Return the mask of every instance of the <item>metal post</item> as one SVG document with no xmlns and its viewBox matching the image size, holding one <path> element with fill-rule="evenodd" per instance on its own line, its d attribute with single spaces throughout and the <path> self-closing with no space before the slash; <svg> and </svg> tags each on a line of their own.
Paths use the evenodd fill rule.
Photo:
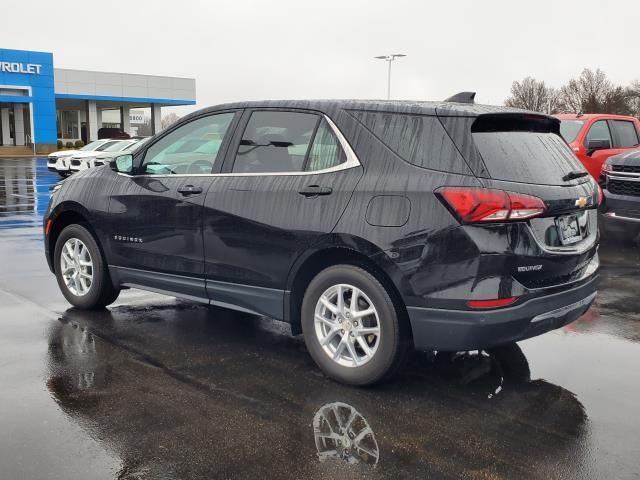
<svg viewBox="0 0 640 480">
<path fill-rule="evenodd" d="M 407 56 L 404 54 L 392 54 L 388 55 L 377 56 L 373 58 L 378 59 L 384 60 L 388 62 L 388 69 L 387 100 L 390 100 L 391 86 L 391 63 L 397 58 Z"/>
<path fill-rule="evenodd" d="M 390 100 L 391 79 L 391 66 L 393 59 L 389 59 L 388 62 L 388 87 L 387 100 Z"/>
</svg>

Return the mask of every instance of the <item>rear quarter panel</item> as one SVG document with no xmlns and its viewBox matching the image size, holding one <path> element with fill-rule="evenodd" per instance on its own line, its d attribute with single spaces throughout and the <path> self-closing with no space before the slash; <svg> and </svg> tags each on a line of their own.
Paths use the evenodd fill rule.
<svg viewBox="0 0 640 480">
<path fill-rule="evenodd" d="M 435 291 L 457 283 L 471 281 L 480 266 L 478 262 L 479 251 L 467 234 L 433 192 L 442 185 L 481 186 L 475 177 L 448 173 L 417 167 L 401 159 L 366 129 L 361 126 L 353 119 L 343 118 L 339 126 L 354 149 L 365 170 L 364 174 L 353 193 L 352 199 L 333 232 L 334 237 L 343 239 L 348 246 L 368 255 L 385 270 L 407 303 L 415 305 L 431 305 L 438 300 Z M 392 202 L 396 199 L 406 199 L 410 204 L 410 212 L 407 220 L 398 218 L 405 215 L 405 209 L 392 206 L 384 214 L 390 217 L 385 221 L 382 215 L 376 215 L 377 226 L 366 220 L 371 217 L 371 200 L 379 196 L 384 196 Z M 399 201 L 396 205 L 404 205 L 405 201 Z M 457 161 L 465 162 L 460 156 Z"/>
</svg>

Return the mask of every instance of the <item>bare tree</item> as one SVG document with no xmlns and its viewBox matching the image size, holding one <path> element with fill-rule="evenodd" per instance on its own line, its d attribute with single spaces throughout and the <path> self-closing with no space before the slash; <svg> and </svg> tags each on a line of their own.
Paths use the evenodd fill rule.
<svg viewBox="0 0 640 480">
<path fill-rule="evenodd" d="M 520 81 L 514 81 L 511 88 L 511 96 L 505 100 L 505 105 L 516 108 L 520 108 L 539 112 L 554 113 L 558 110 L 559 105 L 558 101 L 559 97 L 557 90 L 546 85 L 544 81 L 538 81 L 531 77 L 527 77 Z"/>
<path fill-rule="evenodd" d="M 636 80 L 628 87 L 627 92 L 627 101 L 629 112 L 632 116 L 640 117 L 640 80 Z"/>
<path fill-rule="evenodd" d="M 628 89 L 613 85 L 604 72 L 599 69 L 593 70 L 585 68 L 579 77 L 570 81 L 560 89 L 560 110 L 564 112 L 579 113 L 609 113 L 626 114 L 630 113 L 628 103 Z"/>
<path fill-rule="evenodd" d="M 179 120 L 180 117 L 174 112 L 170 112 L 170 113 L 164 116 L 162 116 L 161 121 L 161 127 L 163 130 L 167 128 L 174 123 Z"/>
</svg>

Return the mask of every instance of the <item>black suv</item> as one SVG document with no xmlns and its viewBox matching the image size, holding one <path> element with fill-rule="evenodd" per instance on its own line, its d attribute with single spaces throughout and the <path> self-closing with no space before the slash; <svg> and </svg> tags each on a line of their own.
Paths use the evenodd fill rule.
<svg viewBox="0 0 640 480">
<path fill-rule="evenodd" d="M 476 105 L 468 98 L 464 102 L 274 101 L 226 104 L 195 112 L 151 139 L 136 153 L 118 156 L 107 166 L 81 172 L 57 185 L 44 220 L 46 257 L 67 300 L 78 308 L 101 308 L 113 302 L 122 288 L 134 287 L 284 320 L 295 334 L 302 332 L 310 354 L 326 374 L 347 384 L 371 384 L 395 372 L 410 348 L 452 351 L 486 348 L 538 335 L 573 321 L 588 309 L 596 294 L 599 188 L 559 135 L 558 119 L 525 111 Z"/>
</svg>

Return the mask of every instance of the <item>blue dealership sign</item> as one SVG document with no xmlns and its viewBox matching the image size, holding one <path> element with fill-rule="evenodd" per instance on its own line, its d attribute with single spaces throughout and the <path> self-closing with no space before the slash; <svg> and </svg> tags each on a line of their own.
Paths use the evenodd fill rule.
<svg viewBox="0 0 640 480">
<path fill-rule="evenodd" d="M 13 87 L 25 91 L 25 95 L 0 94 L 0 103 L 30 103 L 33 119 L 33 142 L 40 144 L 55 144 L 57 140 L 53 53 L 4 49 L 0 49 L 0 87 L 9 90 Z"/>
</svg>

